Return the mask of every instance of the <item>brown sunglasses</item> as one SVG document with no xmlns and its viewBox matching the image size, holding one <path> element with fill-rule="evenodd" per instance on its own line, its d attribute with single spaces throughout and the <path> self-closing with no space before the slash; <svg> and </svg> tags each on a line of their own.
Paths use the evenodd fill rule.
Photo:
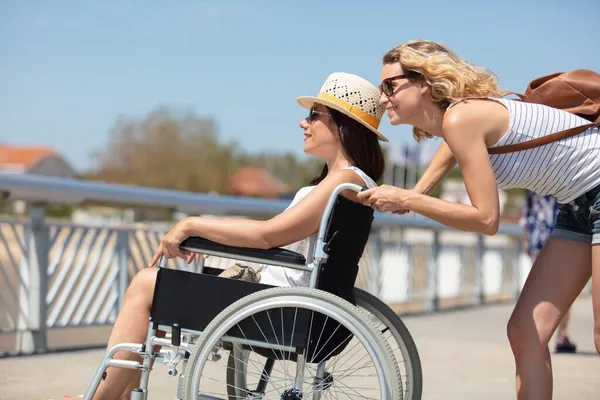
<svg viewBox="0 0 600 400">
<path fill-rule="evenodd" d="M 418 77 L 419 73 L 413 71 L 409 71 L 404 74 L 394 76 L 384 79 L 379 86 L 379 90 L 387 96 L 392 96 L 394 93 L 394 88 L 392 82 L 396 80 L 413 78 Z"/>
</svg>

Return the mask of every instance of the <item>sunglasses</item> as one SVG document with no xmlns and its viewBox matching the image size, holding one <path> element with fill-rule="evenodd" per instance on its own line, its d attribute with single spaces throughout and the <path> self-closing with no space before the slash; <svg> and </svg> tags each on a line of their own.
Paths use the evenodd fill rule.
<svg viewBox="0 0 600 400">
<path fill-rule="evenodd" d="M 394 88 L 392 82 L 397 80 L 402 79 L 414 78 L 419 75 L 418 73 L 413 71 L 409 71 L 404 74 L 394 76 L 384 79 L 379 86 L 379 90 L 387 96 L 392 96 L 394 93 Z"/>
<path fill-rule="evenodd" d="M 307 118 L 307 121 L 310 123 L 317 119 L 318 114 L 319 115 L 330 116 L 330 114 L 317 111 L 313 108 L 312 107 L 309 111 L 309 114 Z"/>
</svg>

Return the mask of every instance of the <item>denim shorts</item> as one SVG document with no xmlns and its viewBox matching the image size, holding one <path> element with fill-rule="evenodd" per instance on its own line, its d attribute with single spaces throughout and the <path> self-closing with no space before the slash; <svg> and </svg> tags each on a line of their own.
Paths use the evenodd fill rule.
<svg viewBox="0 0 600 400">
<path fill-rule="evenodd" d="M 596 187 L 572 201 L 566 204 L 561 204 L 559 207 L 556 224 L 552 236 L 592 244 L 600 244 L 600 186 Z"/>
</svg>

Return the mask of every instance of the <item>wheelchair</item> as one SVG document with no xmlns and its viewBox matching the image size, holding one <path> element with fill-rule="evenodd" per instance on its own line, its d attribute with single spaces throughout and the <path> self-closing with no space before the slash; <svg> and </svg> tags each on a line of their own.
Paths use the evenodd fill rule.
<svg viewBox="0 0 600 400">
<path fill-rule="evenodd" d="M 305 271 L 310 274 L 309 287 L 276 287 L 259 283 L 217 277 L 222 270 L 205 266 L 201 256 L 198 273 L 167 268 L 163 257 L 158 271 L 146 343 L 119 343 L 106 352 L 85 395 L 85 400 L 92 400 L 101 380 L 106 377 L 108 367 L 137 369 L 141 371 L 140 385 L 131 392 L 131 400 L 147 400 L 150 373 L 154 362 L 161 362 L 169 368 L 169 376 L 179 376 L 176 400 L 282 399 L 286 400 L 359 398 L 417 400 L 421 398 L 422 386 L 421 366 L 416 346 L 408 330 L 399 317 L 384 303 L 371 294 L 354 287 L 359 261 L 369 236 L 373 215 L 373 209 L 351 201 L 339 194 L 345 190 L 362 191 L 361 186 L 343 183 L 335 189 L 326 206 L 316 239 L 311 245 L 308 256 L 280 248 L 265 250 L 227 246 L 198 237 L 189 237 L 179 247 L 197 253 Z M 141 357 L 141 362 L 112 358 L 116 353 L 123 350 L 134 352 Z M 167 337 L 158 337 L 158 330 L 167 332 Z"/>
</svg>

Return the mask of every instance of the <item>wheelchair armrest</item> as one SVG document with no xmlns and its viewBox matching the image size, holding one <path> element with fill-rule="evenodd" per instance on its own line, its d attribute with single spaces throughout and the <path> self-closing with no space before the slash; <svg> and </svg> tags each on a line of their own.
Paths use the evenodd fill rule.
<svg viewBox="0 0 600 400">
<path fill-rule="evenodd" d="M 276 265 L 288 265 L 303 266 L 307 263 L 305 257 L 301 254 L 288 250 L 280 248 L 274 248 L 266 250 L 251 248 L 224 245 L 201 237 L 193 236 L 185 240 L 180 244 L 180 248 L 194 252 L 201 253 L 229 258 L 241 257 L 249 261 L 253 261 L 269 263 Z"/>
</svg>

